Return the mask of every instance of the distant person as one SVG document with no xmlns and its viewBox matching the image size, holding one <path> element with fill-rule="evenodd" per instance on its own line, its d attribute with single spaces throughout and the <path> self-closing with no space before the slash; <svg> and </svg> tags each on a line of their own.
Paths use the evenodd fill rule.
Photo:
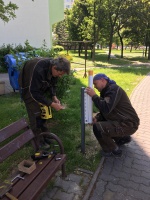
<svg viewBox="0 0 150 200">
<path fill-rule="evenodd" d="M 100 145 L 102 149 L 102 155 L 108 157 L 112 155 L 116 157 L 122 157 L 122 151 L 119 146 L 130 142 L 131 140 L 130 134 L 131 135 L 137 131 L 139 124 L 139 120 L 138 116 L 129 99 L 126 93 L 122 88 L 118 86 L 114 80 L 112 80 L 104 74 L 99 73 L 94 76 L 93 81 L 94 86 L 100 93 L 100 98 L 91 87 L 87 87 L 86 90 L 87 94 L 92 97 L 92 100 L 97 108 L 99 109 L 99 113 L 93 118 L 93 130 L 94 134 Z"/>
<path fill-rule="evenodd" d="M 70 63 L 67 59 L 60 57 L 59 57 L 55 59 L 51 58 L 35 58 L 26 62 L 19 76 L 19 84 L 21 91 L 21 95 L 23 100 L 25 104 L 29 119 L 31 128 L 36 137 L 37 143 L 38 143 L 40 147 L 44 147 L 48 146 L 47 143 L 48 140 L 46 138 L 42 138 L 42 137 L 38 135 L 42 132 L 48 131 L 46 120 L 41 118 L 41 113 L 40 104 L 49 107 L 49 106 L 53 108 L 58 111 L 62 109 L 63 109 L 63 107 L 60 102 L 56 95 L 56 87 L 58 78 L 63 76 L 65 74 L 69 74 L 70 72 Z M 48 92 L 50 96 L 50 99 L 47 98 L 46 95 Z"/>
</svg>

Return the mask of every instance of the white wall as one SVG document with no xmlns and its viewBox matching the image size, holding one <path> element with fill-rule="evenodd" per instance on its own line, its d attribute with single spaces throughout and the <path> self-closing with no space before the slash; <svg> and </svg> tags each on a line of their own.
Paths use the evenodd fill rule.
<svg viewBox="0 0 150 200">
<path fill-rule="evenodd" d="M 20 44 L 24 46 L 24 42 L 28 39 L 29 42 L 31 46 L 36 47 L 41 47 L 43 43 L 44 38 L 45 39 L 47 44 L 47 48 L 51 46 L 50 41 L 50 32 L 49 11 L 49 5 L 48 0 L 33 0 L 35 1 L 29 0 L 11 0 L 12 3 L 15 3 L 19 8 L 16 12 L 16 18 L 4 24 L 4 23 L 0 18 L 0 47 L 4 44 L 14 44 L 14 46 Z M 9 2 L 10 0 L 4 0 L 5 3 Z"/>
</svg>

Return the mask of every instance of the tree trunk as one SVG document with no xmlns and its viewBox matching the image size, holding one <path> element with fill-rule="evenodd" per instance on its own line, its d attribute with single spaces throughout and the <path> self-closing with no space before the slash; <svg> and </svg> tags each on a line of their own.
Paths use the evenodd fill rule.
<svg viewBox="0 0 150 200">
<path fill-rule="evenodd" d="M 109 62 L 110 59 L 112 46 L 113 32 L 114 31 L 111 31 L 110 36 L 109 47 L 108 60 Z"/>
<path fill-rule="evenodd" d="M 149 46 L 148 55 L 148 60 L 150 60 L 150 44 L 149 42 Z"/>
<path fill-rule="evenodd" d="M 145 53 L 145 57 L 147 57 L 147 44 L 146 46 Z"/>
<path fill-rule="evenodd" d="M 95 59 L 95 42 L 92 49 L 92 60 L 94 63 Z"/>
<path fill-rule="evenodd" d="M 132 48 L 133 46 L 131 44 L 130 52 L 132 52 Z"/>
<path fill-rule="evenodd" d="M 121 58 L 123 58 L 123 39 L 120 33 L 119 32 L 118 30 L 118 35 L 120 39 L 121 47 Z"/>
<path fill-rule="evenodd" d="M 80 58 L 81 48 L 81 43 L 79 43 L 79 49 L 78 50 L 79 56 Z"/>
</svg>

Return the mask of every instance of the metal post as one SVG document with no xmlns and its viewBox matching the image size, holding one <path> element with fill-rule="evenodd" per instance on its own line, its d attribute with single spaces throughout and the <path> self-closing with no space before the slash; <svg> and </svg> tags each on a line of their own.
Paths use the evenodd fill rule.
<svg viewBox="0 0 150 200">
<path fill-rule="evenodd" d="M 86 66 L 87 54 L 87 44 L 88 43 L 84 42 L 85 54 L 85 72 L 83 78 L 86 78 L 87 76 L 86 70 Z"/>
<path fill-rule="evenodd" d="M 85 88 L 83 86 L 81 89 L 81 152 L 84 153 L 85 153 L 85 126 L 84 111 L 84 92 Z"/>
</svg>

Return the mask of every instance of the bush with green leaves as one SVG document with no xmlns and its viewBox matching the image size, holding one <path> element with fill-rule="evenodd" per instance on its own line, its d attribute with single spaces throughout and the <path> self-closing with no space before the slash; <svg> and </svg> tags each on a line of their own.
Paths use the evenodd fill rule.
<svg viewBox="0 0 150 200">
<path fill-rule="evenodd" d="M 5 63 L 4 56 L 8 54 L 10 54 L 11 50 L 12 52 L 14 48 L 13 45 L 7 45 L 3 44 L 0 48 L 0 72 L 6 72 L 7 71 L 7 67 Z"/>
<path fill-rule="evenodd" d="M 20 70 L 22 67 L 25 61 L 25 60 L 29 60 L 34 57 L 40 56 L 41 57 L 54 57 L 58 54 L 52 49 L 49 49 L 47 48 L 45 40 L 44 39 L 43 44 L 41 48 L 37 49 L 33 47 L 29 44 L 28 39 L 27 41 L 26 39 L 25 44 L 23 47 L 20 43 L 19 45 L 15 47 L 12 45 L 7 45 L 3 44 L 1 48 L 0 46 L 0 72 L 7 72 L 7 64 L 5 63 L 4 56 L 8 54 L 12 54 L 16 60 L 16 67 Z M 26 59 L 20 55 L 20 52 L 25 54 Z"/>
<path fill-rule="evenodd" d="M 64 47 L 59 45 L 55 45 L 57 46 L 53 46 L 53 50 L 56 52 L 59 52 L 64 50 Z"/>
<path fill-rule="evenodd" d="M 73 57 L 69 54 L 59 53 L 58 55 L 61 57 L 63 57 L 70 61 L 74 60 L 73 59 Z"/>
<path fill-rule="evenodd" d="M 65 75 L 58 79 L 57 87 L 56 94 L 57 92 L 57 97 L 61 99 L 65 96 L 63 95 L 67 95 L 69 93 L 70 87 L 70 86 L 75 84 L 76 82 L 76 78 L 75 80 L 74 73 L 76 72 L 75 70 L 71 70 L 70 75 Z"/>
</svg>

